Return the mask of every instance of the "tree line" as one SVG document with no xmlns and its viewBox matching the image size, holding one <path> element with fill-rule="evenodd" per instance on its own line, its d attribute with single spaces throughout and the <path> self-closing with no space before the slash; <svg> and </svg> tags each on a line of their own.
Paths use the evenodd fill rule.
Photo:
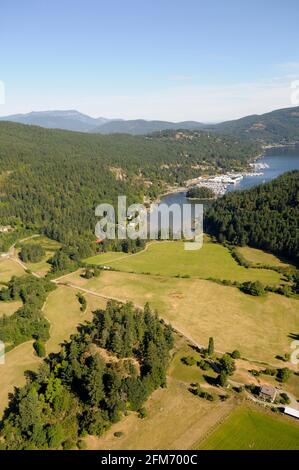
<svg viewBox="0 0 299 470">
<path fill-rule="evenodd" d="M 4 315 L 0 317 L 0 340 L 9 345 L 7 349 L 11 349 L 20 344 L 33 338 L 38 341 L 43 342 L 49 339 L 49 323 L 42 313 L 42 307 L 49 292 L 55 289 L 55 285 L 46 279 L 41 279 L 31 275 L 27 275 L 19 277 L 13 276 L 8 283 L 7 287 L 3 287 L 0 291 L 0 301 L 4 301 L 21 300 L 23 304 L 16 312 L 9 316 Z"/>
<path fill-rule="evenodd" d="M 247 245 L 265 250 L 287 258 L 297 265 L 299 261 L 299 171 L 293 171 L 284 174 L 270 182 L 248 190 L 232 192 L 219 199 L 206 211 L 204 219 L 204 230 L 217 237 L 220 242 L 227 241 L 234 245 Z"/>
</svg>

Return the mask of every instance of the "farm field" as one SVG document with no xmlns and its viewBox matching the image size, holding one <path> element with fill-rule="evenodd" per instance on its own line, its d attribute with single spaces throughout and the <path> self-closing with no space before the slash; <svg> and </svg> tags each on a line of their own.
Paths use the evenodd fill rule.
<svg viewBox="0 0 299 470">
<path fill-rule="evenodd" d="M 8 403 L 8 394 L 13 392 L 15 386 L 20 387 L 25 384 L 24 372 L 28 370 L 36 371 L 42 360 L 35 355 L 33 348 L 33 341 L 29 341 L 18 346 L 5 355 L 5 364 L 0 365 L 1 380 L 0 395 L 0 417 Z"/>
<path fill-rule="evenodd" d="M 242 247 L 237 247 L 237 251 L 249 262 L 258 265 L 265 265 L 279 267 L 289 267 L 290 265 L 282 261 L 274 255 L 258 249 L 253 248 L 246 246 Z"/>
<path fill-rule="evenodd" d="M 39 236 L 31 239 L 26 240 L 21 244 L 38 244 L 43 247 L 45 251 L 45 255 L 42 260 L 36 263 L 29 263 L 31 262 L 24 263 L 29 270 L 36 273 L 41 276 L 45 276 L 50 269 L 51 269 L 51 265 L 47 262 L 50 257 L 52 257 L 55 251 L 60 248 L 61 244 L 44 236 Z"/>
<path fill-rule="evenodd" d="M 156 390 L 146 403 L 147 417 L 141 420 L 136 413 L 131 413 L 115 424 L 100 438 L 90 436 L 86 437 L 87 448 L 93 450 L 99 449 L 116 450 L 148 450 L 171 449 L 185 450 L 189 449 L 208 432 L 210 428 L 215 426 L 231 413 L 236 405 L 233 401 L 211 403 L 194 396 L 188 390 L 185 384 L 169 376 L 167 388 Z M 122 432 L 123 436 L 119 439 L 114 436 L 114 432 Z"/>
<path fill-rule="evenodd" d="M 16 310 L 22 306 L 22 302 L 20 301 L 13 301 L 5 302 L 1 301 L 0 304 L 0 318 L 4 315 L 9 316 L 13 314 Z"/>
<path fill-rule="evenodd" d="M 47 301 L 44 308 L 44 314 L 51 324 L 50 334 L 50 338 L 46 344 L 47 353 L 59 351 L 60 345 L 63 341 L 68 339 L 70 335 L 76 332 L 76 327 L 87 320 L 91 320 L 93 311 L 100 308 L 104 308 L 106 304 L 106 301 L 88 294 L 85 295 L 87 302 L 87 308 L 86 312 L 81 312 L 79 302 L 76 296 L 77 290 L 62 286 L 49 294 Z"/>
<path fill-rule="evenodd" d="M 241 282 L 258 280 L 267 285 L 277 285 L 281 283 L 281 277 L 277 272 L 270 270 L 249 268 L 249 270 L 239 265 L 232 257 L 228 249 L 221 245 L 216 243 L 205 243 L 200 250 L 186 251 L 182 242 L 166 242 L 154 242 L 148 245 L 147 249 L 132 256 L 125 256 L 121 259 L 112 261 L 105 261 L 105 263 L 116 269 L 121 271 L 169 276 L 187 276 L 205 279 L 211 278 L 222 279 Z M 98 260 L 102 259 L 100 254 Z M 102 260 L 99 264 L 103 264 Z"/>
<path fill-rule="evenodd" d="M 247 407 L 241 407 L 233 412 L 215 431 L 215 432 L 196 448 L 207 450 L 299 450 L 299 427 L 298 423 L 290 418 L 276 416 L 260 412 Z"/>
<path fill-rule="evenodd" d="M 85 259 L 84 262 L 91 264 L 100 265 L 106 264 L 107 263 L 109 264 L 110 262 L 130 256 L 129 254 L 122 252 L 105 252 L 107 253 L 102 253 Z"/>
<path fill-rule="evenodd" d="M 220 285 L 210 281 L 195 279 L 179 279 L 167 277 L 135 274 L 110 271 L 103 271 L 100 277 L 87 280 L 81 277 L 79 271 L 64 277 L 63 281 L 97 292 L 105 296 L 113 297 L 122 301 L 130 300 L 141 307 L 147 301 L 165 320 L 170 321 L 175 328 L 200 345 L 206 345 L 210 336 L 214 337 L 216 350 L 225 351 L 240 350 L 243 356 L 253 359 L 276 363 L 281 366 L 281 362 L 275 359 L 275 355 L 290 352 L 291 335 L 299 331 L 299 301 L 270 293 L 262 297 L 254 297 L 240 292 L 237 288 Z"/>
<path fill-rule="evenodd" d="M 4 283 L 9 281 L 10 280 L 12 276 L 21 276 L 25 274 L 25 272 L 21 265 L 17 262 L 11 259 L 6 259 L 4 260 L 0 260 L 0 283 Z"/>
<path fill-rule="evenodd" d="M 52 256 L 53 252 L 46 252 L 46 254 L 41 261 L 34 263 L 29 263 L 31 262 L 24 263 L 29 270 L 39 275 L 40 276 L 44 276 L 48 273 L 51 268 L 50 264 L 46 261 Z"/>
</svg>

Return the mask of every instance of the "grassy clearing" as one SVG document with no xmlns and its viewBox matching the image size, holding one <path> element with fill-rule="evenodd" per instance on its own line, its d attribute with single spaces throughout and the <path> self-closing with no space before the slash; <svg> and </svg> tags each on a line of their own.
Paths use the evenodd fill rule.
<svg viewBox="0 0 299 470">
<path fill-rule="evenodd" d="M 102 253 L 85 259 L 84 262 L 91 264 L 100 265 L 104 265 L 119 259 L 122 259 L 129 256 L 131 256 L 126 253 L 120 252 L 105 252 L 107 253 Z"/>
<path fill-rule="evenodd" d="M 226 403 L 216 402 L 211 403 L 194 396 L 187 389 L 186 385 L 169 377 L 167 388 L 156 390 L 147 401 L 146 406 L 148 417 L 142 420 L 135 413 L 131 413 L 120 422 L 113 425 L 109 431 L 100 438 L 89 436 L 86 440 L 89 449 L 126 450 L 150 450 L 173 449 L 184 450 L 192 448 L 195 442 L 202 438 L 210 428 L 214 426 L 231 412 L 235 405 L 231 401 Z M 125 434 L 120 438 L 113 436 L 118 430 Z"/>
<path fill-rule="evenodd" d="M 61 286 L 51 293 L 48 297 L 44 310 L 44 314 L 51 323 L 50 338 L 46 345 L 47 353 L 52 352 L 57 352 L 60 348 L 60 344 L 76 331 L 77 326 L 87 320 L 91 320 L 93 311 L 99 308 L 105 307 L 106 301 L 88 294 L 86 294 L 87 306 L 86 312 L 81 312 L 79 302 L 76 296 L 76 290 Z"/>
<path fill-rule="evenodd" d="M 54 253 L 48 251 L 41 261 L 34 263 L 28 263 L 30 262 L 25 263 L 27 268 L 28 269 L 33 272 L 38 274 L 40 276 L 44 276 L 48 273 L 51 268 L 50 264 L 46 262 L 53 254 Z"/>
<path fill-rule="evenodd" d="M 25 382 L 24 372 L 28 370 L 36 371 L 41 361 L 41 359 L 37 357 L 33 350 L 32 341 L 29 341 L 18 346 L 6 354 L 5 359 L 5 364 L 0 366 L 1 381 L 0 394 L 0 417 L 8 403 L 8 394 L 13 392 L 14 388 L 24 386 Z"/>
<path fill-rule="evenodd" d="M 59 249 L 62 245 L 58 242 L 50 239 L 44 236 L 39 236 L 31 239 L 26 240 L 21 244 L 36 244 L 40 245 L 44 248 L 45 252 L 45 256 L 39 262 L 35 263 L 29 263 L 31 262 L 24 263 L 29 270 L 36 273 L 41 276 L 45 276 L 51 268 L 51 264 L 47 263 L 48 259 L 52 257 L 55 251 Z M 18 253 L 20 250 L 18 248 Z"/>
<path fill-rule="evenodd" d="M 223 279 L 240 282 L 258 280 L 267 285 L 276 285 L 282 282 L 280 276 L 276 271 L 261 269 L 245 268 L 239 265 L 232 257 L 228 249 L 221 245 L 216 243 L 205 243 L 200 250 L 186 251 L 182 242 L 157 242 L 149 245 L 147 250 L 132 256 L 127 256 L 122 259 L 105 263 L 119 270 L 128 272 L 143 273 L 168 276 L 185 276 L 196 277 L 204 279 L 211 278 Z"/>
<path fill-rule="evenodd" d="M 22 306 L 22 302 L 20 301 L 14 301 L 6 302 L 0 301 L 0 317 L 3 315 L 9 316 L 13 314 L 16 310 Z"/>
<path fill-rule="evenodd" d="M 290 267 L 290 265 L 281 261 L 281 260 L 274 255 L 270 253 L 265 252 L 261 250 L 246 246 L 244 247 L 238 247 L 237 250 L 248 262 L 258 265 L 265 265 L 279 267 Z"/>
<path fill-rule="evenodd" d="M 21 265 L 16 262 L 16 261 L 10 259 L 0 260 L 0 283 L 4 283 L 9 281 L 10 280 L 12 276 L 21 276 L 25 274 L 25 272 Z"/>
<path fill-rule="evenodd" d="M 210 369 L 206 371 L 201 370 L 199 366 L 195 364 L 191 366 L 187 365 L 182 362 L 182 358 L 186 357 L 191 356 L 197 361 L 203 360 L 202 359 L 201 355 L 189 346 L 186 345 L 185 347 L 181 348 L 175 353 L 170 365 L 169 371 L 169 375 L 175 379 L 183 382 L 187 384 L 195 383 L 199 383 L 202 385 L 206 385 L 207 383 L 204 377 L 205 376 L 213 378 L 216 378 L 217 374 L 212 370 Z"/>
<path fill-rule="evenodd" d="M 36 237 L 25 240 L 22 244 L 38 244 L 42 246 L 46 251 L 55 251 L 61 247 L 60 243 L 45 236 L 36 236 Z"/>
<path fill-rule="evenodd" d="M 178 279 L 156 276 L 132 274 L 120 272 L 104 271 L 99 278 L 88 280 L 81 278 L 78 272 L 65 277 L 64 281 L 95 291 L 104 295 L 122 300 L 130 300 L 139 305 L 149 302 L 152 307 L 157 309 L 162 317 L 168 320 L 179 330 L 199 344 L 207 345 L 209 336 L 214 336 L 216 349 L 220 351 L 231 351 L 238 348 L 245 357 L 271 362 L 275 362 L 275 355 L 290 352 L 291 333 L 297 334 L 299 330 L 299 301 L 270 293 L 263 297 L 253 297 L 242 293 L 236 288 L 219 285 L 209 281 L 194 279 Z M 279 366 L 282 362 L 276 361 Z"/>
<path fill-rule="evenodd" d="M 233 412 L 225 422 L 209 437 L 197 448 L 208 450 L 299 450 L 299 428 L 298 423 L 287 418 L 271 415 L 254 410 L 247 407 L 242 407 Z"/>
</svg>

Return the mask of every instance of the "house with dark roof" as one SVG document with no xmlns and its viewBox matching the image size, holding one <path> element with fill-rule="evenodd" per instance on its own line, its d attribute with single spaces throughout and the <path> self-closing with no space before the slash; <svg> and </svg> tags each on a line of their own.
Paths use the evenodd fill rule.
<svg viewBox="0 0 299 470">
<path fill-rule="evenodd" d="M 277 394 L 277 392 L 275 388 L 271 386 L 265 385 L 263 385 L 260 390 L 259 395 L 260 398 L 265 401 L 270 402 L 274 402 Z"/>
</svg>

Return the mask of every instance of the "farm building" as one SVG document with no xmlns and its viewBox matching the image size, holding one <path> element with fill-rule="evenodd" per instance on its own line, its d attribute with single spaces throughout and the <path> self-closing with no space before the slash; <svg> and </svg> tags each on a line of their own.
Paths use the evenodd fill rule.
<svg viewBox="0 0 299 470">
<path fill-rule="evenodd" d="M 284 413 L 290 416 L 292 416 L 296 418 L 299 418 L 299 410 L 289 407 L 285 407 L 284 409 Z"/>
<path fill-rule="evenodd" d="M 276 397 L 276 395 L 277 393 L 275 388 L 267 385 L 263 385 L 260 390 L 259 396 L 262 400 L 270 402 L 274 402 Z"/>
</svg>

